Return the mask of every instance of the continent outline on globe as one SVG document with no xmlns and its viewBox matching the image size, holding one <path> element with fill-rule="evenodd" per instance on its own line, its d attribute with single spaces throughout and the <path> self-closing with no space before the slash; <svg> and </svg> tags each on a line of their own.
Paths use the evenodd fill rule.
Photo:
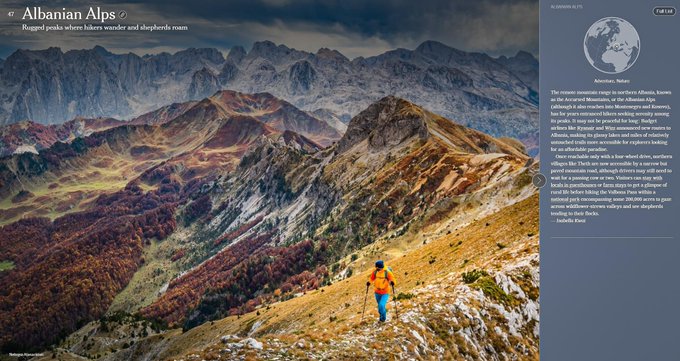
<svg viewBox="0 0 680 361">
<path fill-rule="evenodd" d="M 628 21 L 620 17 L 608 16 L 595 21 L 586 32 L 583 43 L 586 60 L 597 70 L 603 73 L 610 74 L 619 74 L 631 68 L 637 60 L 640 54 L 641 42 L 637 29 Z"/>
</svg>

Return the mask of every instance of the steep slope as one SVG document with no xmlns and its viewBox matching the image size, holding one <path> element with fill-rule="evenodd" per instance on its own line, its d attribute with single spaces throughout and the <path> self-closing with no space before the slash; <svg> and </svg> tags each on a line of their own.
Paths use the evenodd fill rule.
<svg viewBox="0 0 680 361">
<path fill-rule="evenodd" d="M 199 327 L 184 334 L 172 334 L 170 342 L 162 347 L 166 360 L 195 353 L 209 360 L 227 349 L 239 355 L 268 359 L 279 356 L 295 359 L 341 359 L 349 357 L 364 359 L 459 359 L 463 360 L 502 359 L 538 360 L 539 343 L 538 332 L 539 317 L 538 296 L 539 279 L 538 260 L 538 197 L 534 196 L 457 230 L 452 234 L 436 238 L 395 258 L 367 249 L 360 253 L 385 258 L 395 271 L 399 282 L 397 289 L 401 298 L 396 306 L 390 301 L 388 324 L 377 331 L 375 306 L 372 299 L 363 321 L 361 317 L 364 286 L 368 273 L 363 272 L 289 301 L 267 306 L 239 318 L 232 317 Z M 370 262 L 358 261 L 354 265 L 358 269 L 370 269 Z M 262 343 L 262 349 L 252 347 L 252 336 Z M 479 278 L 474 279 L 475 270 Z M 394 312 L 398 308 L 399 318 Z"/>
<path fill-rule="evenodd" d="M 127 121 L 110 118 L 76 118 L 60 124 L 45 125 L 30 121 L 23 121 L 0 127 L 0 158 L 27 152 L 36 153 L 51 146 L 57 142 L 68 143 L 79 137 L 86 137 L 96 132 L 124 125 L 155 125 L 164 124 L 182 114 L 195 105 L 194 101 L 182 103 L 174 103 Z"/>
<path fill-rule="evenodd" d="M 465 153 L 502 153 L 522 157 L 526 156 L 521 149 L 517 149 L 510 143 L 506 143 L 482 133 L 457 124 L 406 101 L 393 96 L 389 96 L 370 106 L 364 111 L 352 119 L 347 131 L 338 145 L 337 149 L 338 153 L 342 153 L 357 144 L 365 140 L 372 151 L 376 151 L 396 145 L 411 137 L 415 137 L 424 140 L 432 136 L 443 142 L 452 149 Z"/>
<path fill-rule="evenodd" d="M 261 305 L 282 301 L 327 285 L 352 273 L 346 262 L 352 253 L 378 249 L 387 241 L 386 256 L 411 248 L 402 246 L 427 233 L 429 238 L 442 235 L 532 195 L 528 157 L 514 141 L 497 139 L 452 122 L 403 99 L 386 96 L 349 121 L 347 133 L 337 144 L 323 149 L 314 141 L 292 130 L 326 132 L 318 120 L 267 94 L 245 94 L 224 91 L 198 102 L 171 120 L 159 125 L 124 125 L 66 143 L 58 143 L 36 155 L 27 153 L 1 161 L 2 201 L 13 213 L 2 210 L 5 224 L 0 233 L 12 235 L 6 240 L 39 239 L 3 245 L 2 259 L 17 266 L 0 274 L 6 293 L 0 293 L 2 320 L 23 319 L 27 322 L 3 324 L 0 340 L 6 349 L 29 349 L 47 346 L 87 322 L 109 314 L 102 320 L 127 319 L 116 312 L 133 312 L 135 322 L 191 329 L 226 316 L 248 313 Z M 75 187 L 80 187 L 72 207 L 49 208 L 64 201 Z M 126 347 L 114 339 L 100 351 L 107 357 L 115 357 L 113 348 Z M 34 287 L 46 287 L 44 282 L 60 286 L 48 295 L 36 291 Z M 114 279 L 98 274 L 96 268 L 118 270 Z M 32 213 L 50 215 L 55 220 L 31 218 L 13 222 Z M 22 251 L 21 245 L 32 242 L 41 250 Z M 85 325 L 107 333 L 99 321 Z M 39 330 L 42 316 L 53 321 Z M 144 335 L 136 325 L 134 340 Z M 79 344 L 80 352 L 90 354 L 85 344 Z M 147 335 L 160 333 L 161 326 L 152 332 L 145 328 Z M 47 313 L 37 316 L 36 309 L 47 309 Z"/>
<path fill-rule="evenodd" d="M 98 353 L 105 360 L 153 357 L 166 360 L 222 359 L 227 355 L 232 359 L 386 359 L 413 360 L 450 359 L 462 360 L 501 359 L 538 360 L 539 337 L 538 198 L 535 194 L 527 199 L 438 236 L 420 233 L 397 255 L 389 251 L 400 241 L 393 239 L 382 240 L 355 253 L 359 257 L 342 260 L 347 266 L 356 270 L 369 270 L 374 258 L 383 258 L 395 270 L 399 300 L 388 305 L 388 323 L 377 329 L 374 301 L 370 300 L 364 318 L 362 312 L 367 271 L 336 279 L 331 284 L 284 301 L 265 304 L 251 312 L 207 323 L 187 331 L 173 330 L 154 332 L 147 326 L 149 337 L 132 337 L 127 333 L 123 335 L 118 330 L 137 326 L 129 321 L 109 331 L 103 331 L 100 323 L 89 324 L 73 335 L 55 352 L 62 360 L 75 353 L 85 356 Z M 115 353 L 110 352 L 111 346 L 119 350 Z"/>
<path fill-rule="evenodd" d="M 495 136 L 511 136 L 527 142 L 531 155 L 536 151 L 534 142 L 537 132 L 537 88 L 527 82 L 537 73 L 537 66 L 529 68 L 516 66 L 519 62 L 504 62 L 479 53 L 469 53 L 432 41 L 425 42 L 413 50 L 398 49 L 373 57 L 350 60 L 336 51 L 321 49 L 315 54 L 295 50 L 266 41 L 256 43 L 246 56 L 235 57 L 217 78 L 223 78 L 222 87 L 248 92 L 268 91 L 302 109 L 322 114 L 329 114 L 325 119 L 330 122 L 337 118 L 347 121 L 369 105 L 386 95 L 392 94 L 421 105 L 450 119 L 456 119 L 464 125 L 480 130 Z"/>
<path fill-rule="evenodd" d="M 538 360 L 538 290 L 539 284 L 538 261 L 538 224 L 537 195 L 457 230 L 455 234 L 442 236 L 386 262 L 396 271 L 400 299 L 397 305 L 399 317 L 395 315 L 395 303 L 389 305 L 390 321 L 377 332 L 374 302 L 370 303 L 363 322 L 361 318 L 366 271 L 292 300 L 274 304 L 238 318 L 232 317 L 196 329 L 182 335 L 175 334 L 164 350 L 169 351 L 164 357 L 168 359 L 191 353 L 197 353 L 206 360 L 228 348 L 239 355 L 254 355 L 260 360 L 278 356 L 299 359 L 342 359 L 350 356 L 361 359 L 393 358 L 398 359 L 459 359 L 463 360 L 502 359 Z M 253 348 L 247 337 L 256 337 L 263 345 L 262 349 Z M 357 269 L 370 269 L 370 262 L 358 262 Z M 482 275 L 474 279 L 474 270 Z M 376 254 L 367 249 L 362 254 Z"/>
<path fill-rule="evenodd" d="M 210 98 L 227 110 L 227 114 L 249 114 L 272 127 L 281 131 L 289 130 L 307 137 L 324 146 L 328 146 L 333 142 L 338 140 L 343 135 L 337 129 L 307 113 L 300 110 L 291 104 L 268 93 L 259 93 L 251 95 L 237 92 L 224 90 L 216 93 Z"/>
<path fill-rule="evenodd" d="M 52 47 L 41 51 L 18 50 L 7 58 L 2 68 L 0 88 L 3 99 L 0 115 L 0 124 L 6 124 L 22 120 L 30 119 L 45 124 L 53 124 L 84 115 L 90 117 L 109 116 L 119 118 L 132 110 L 127 101 L 124 86 L 103 58 L 95 50 L 74 50 L 64 53 L 58 48 Z"/>
<path fill-rule="evenodd" d="M 142 252 L 144 240 L 152 238 L 163 239 L 175 229 L 174 209 L 183 194 L 178 192 L 180 187 L 175 183 L 155 191 L 144 193 L 141 188 L 132 186 L 108 196 L 100 196 L 86 211 L 61 217 L 52 222 L 44 218 L 30 218 L 0 228 L 0 259 L 11 261 L 17 266 L 9 271 L 0 273 L 0 344 L 4 350 L 34 350 L 43 348 L 88 322 L 101 316 L 106 310 L 117 293 L 127 284 L 139 265 L 143 263 Z"/>
<path fill-rule="evenodd" d="M 249 93 L 268 92 L 302 110 L 319 115 L 330 125 L 339 120 L 347 121 L 369 105 L 387 95 L 392 94 L 421 105 L 445 117 L 495 136 L 509 136 L 522 140 L 529 148 L 529 153 L 535 156 L 538 122 L 537 63 L 531 54 L 522 51 L 513 57 L 492 58 L 485 54 L 464 52 L 433 41 L 424 42 L 414 50 L 397 49 L 372 57 L 350 60 L 335 50 L 321 49 L 315 53 L 304 52 L 266 41 L 254 43 L 249 53 L 241 47 L 234 47 L 226 60 L 216 49 L 188 49 L 171 55 L 166 53 L 141 57 L 134 54 L 113 54 L 100 47 L 88 50 L 63 52 L 57 48 L 38 51 L 19 50 L 8 58 L 1 70 L 0 96 L 4 99 L 0 107 L 0 125 L 30 119 L 44 124 L 59 123 L 77 116 L 91 117 L 110 116 L 125 119 L 156 109 L 159 105 L 204 98 L 221 89 L 229 89 Z M 34 94 L 50 94 L 46 99 L 37 98 Z"/>
<path fill-rule="evenodd" d="M 202 190 L 217 178 L 229 174 L 248 150 L 266 141 L 302 154 L 319 151 L 320 146 L 313 141 L 286 128 L 309 123 L 288 121 L 302 113 L 304 121 L 322 124 L 318 120 L 269 95 L 246 95 L 230 92 L 196 103 L 174 118 L 164 122 L 175 110 L 166 107 L 147 117 L 154 125 L 127 123 L 65 143 L 58 142 L 37 154 L 27 153 L 3 159 L 0 163 L 2 218 L 0 260 L 13 266 L 0 274 L 0 283 L 4 291 L 0 293 L 2 328 L 0 343 L 4 350 L 30 350 L 46 346 L 71 332 L 81 325 L 102 315 L 145 262 L 145 246 L 164 239 L 175 230 L 177 211 L 181 207 L 180 219 L 188 223 L 211 209 L 210 200 L 200 196 Z M 105 120 L 91 120 L 93 126 L 111 123 Z M 280 130 L 266 124 L 258 118 L 284 129 Z M 252 106 L 267 103 L 271 108 Z M 321 128 L 309 127 L 310 132 Z"/>
<path fill-rule="evenodd" d="M 113 54 L 98 46 L 87 50 L 73 50 L 65 52 L 55 47 L 44 50 L 18 50 L 7 58 L 0 72 L 0 93 L 3 99 L 0 109 L 0 125 L 28 119 L 45 124 L 61 123 L 79 116 L 90 117 L 108 116 L 123 119 L 150 111 L 163 104 L 189 100 L 186 91 L 194 73 L 204 68 L 217 68 L 225 61 L 221 53 L 214 49 L 187 49 L 174 54 L 162 53 L 157 55 L 140 57 L 134 54 Z"/>
<path fill-rule="evenodd" d="M 497 61 L 512 70 L 522 81 L 533 89 L 538 91 L 538 70 L 539 66 L 538 61 L 533 55 L 524 51 L 519 51 L 516 55 L 511 57 L 501 56 L 497 59 Z"/>
<path fill-rule="evenodd" d="M 310 151 L 339 139 L 340 134 L 323 122 L 268 94 L 248 95 L 224 90 L 202 101 L 170 105 L 127 122 L 121 122 L 114 119 L 76 120 L 59 125 L 46 127 L 33 123 L 26 123 L 46 131 L 34 131 L 30 133 L 43 136 L 45 143 L 53 146 L 38 154 L 24 154 L 0 160 L 0 208 L 3 212 L 0 218 L 0 225 L 23 216 L 49 216 L 53 218 L 64 213 L 78 210 L 103 192 L 121 189 L 131 180 L 165 162 L 165 168 L 177 166 L 182 169 L 182 176 L 192 178 L 214 174 L 218 167 L 233 169 L 246 149 L 261 135 L 266 134 Z M 227 145 L 222 138 L 237 130 L 240 121 L 249 124 L 250 117 L 256 123 L 247 140 Z M 33 196 L 14 202 L 10 199 L 20 192 L 28 192 Z M 267 131 L 257 131 L 258 124 L 267 124 Z M 116 128 L 88 136 L 96 129 Z M 300 132 L 301 136 L 287 135 L 286 131 Z M 9 132 L 15 139 L 18 132 Z M 72 142 L 54 144 L 54 141 Z M 23 128 L 21 124 L 11 128 Z"/>
<path fill-rule="evenodd" d="M 352 119 L 345 135 L 335 147 L 325 151 L 304 155 L 269 142 L 246 154 L 235 173 L 224 184 L 209 192 L 214 205 L 222 204 L 210 217 L 183 236 L 183 247 L 196 250 L 190 259 L 179 261 L 195 268 L 172 282 L 160 298 L 142 311 L 143 316 L 163 319 L 172 326 L 192 327 L 209 320 L 251 309 L 259 304 L 322 284 L 327 280 L 326 263 L 362 247 L 385 235 L 401 235 L 409 228 L 418 229 L 448 222 L 457 214 L 463 220 L 494 209 L 475 206 L 488 200 L 498 208 L 526 196 L 527 182 L 516 180 L 526 176 L 527 156 L 512 146 L 476 131 L 452 123 L 402 99 L 386 97 Z M 300 262 L 295 253 L 287 255 L 287 247 L 280 248 L 279 244 L 293 244 L 306 238 L 317 240 L 306 251 L 305 273 L 292 266 L 280 268 L 276 260 L 293 265 Z M 230 243 L 246 248 L 251 255 L 244 259 L 232 256 Z M 271 269 L 264 273 L 257 265 L 265 259 L 272 260 Z M 202 252 L 207 256 L 215 254 L 211 261 L 198 263 Z M 286 291 L 277 296 L 272 293 L 277 286 Z"/>
<path fill-rule="evenodd" d="M 190 101 L 188 102 L 171 104 L 141 115 L 129 121 L 130 124 L 143 125 L 141 124 L 156 125 L 164 124 L 174 119 L 193 107 L 198 102 L 194 101 Z"/>
</svg>

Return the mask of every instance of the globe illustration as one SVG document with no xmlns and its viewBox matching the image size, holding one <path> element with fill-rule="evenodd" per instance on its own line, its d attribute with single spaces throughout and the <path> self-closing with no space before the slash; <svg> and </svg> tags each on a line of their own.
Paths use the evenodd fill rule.
<svg viewBox="0 0 680 361">
<path fill-rule="evenodd" d="M 606 17 L 595 22 L 589 29 L 586 34 L 584 41 L 584 51 L 587 59 L 593 67 L 602 72 L 610 74 L 618 74 L 628 69 L 634 64 L 638 57 L 640 48 L 640 40 L 636 29 L 626 20 L 616 17 Z"/>
</svg>

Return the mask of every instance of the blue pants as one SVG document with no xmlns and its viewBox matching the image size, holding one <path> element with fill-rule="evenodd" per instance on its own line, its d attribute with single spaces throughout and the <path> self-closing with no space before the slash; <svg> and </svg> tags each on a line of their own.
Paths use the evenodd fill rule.
<svg viewBox="0 0 680 361">
<path fill-rule="evenodd" d="M 386 317 L 387 313 L 386 306 L 388 302 L 389 298 L 389 294 L 383 294 L 375 293 L 375 297 L 378 304 L 378 308 L 380 316 L 380 321 L 386 321 Z"/>
</svg>

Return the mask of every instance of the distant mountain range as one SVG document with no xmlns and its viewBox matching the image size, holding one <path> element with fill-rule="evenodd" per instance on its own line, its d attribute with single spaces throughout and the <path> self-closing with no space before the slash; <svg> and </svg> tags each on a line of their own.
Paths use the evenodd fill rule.
<svg viewBox="0 0 680 361">
<path fill-rule="evenodd" d="M 297 340 L 327 327 L 330 341 L 357 345 L 359 332 L 374 332 L 357 317 L 367 271 L 378 256 L 399 268 L 400 303 L 406 307 L 401 318 L 388 317 L 401 331 L 393 336 L 406 347 L 395 350 L 407 357 L 517 359 L 538 354 L 538 224 L 536 188 L 531 184 L 538 138 L 538 62 L 529 52 L 495 59 L 485 54 L 464 52 L 429 40 L 413 50 L 398 49 L 373 57 L 350 60 L 335 50 L 323 49 L 311 54 L 266 41 L 255 43 L 250 51 L 234 46 L 226 58 L 216 49 L 194 49 L 156 55 L 114 54 L 101 47 L 63 52 L 58 47 L 39 51 L 19 50 L 0 63 L 0 345 L 2 351 L 45 351 L 45 357 L 116 360 L 185 358 L 184 353 L 199 352 L 202 358 L 214 359 L 215 342 L 223 345 L 218 353 L 268 359 L 276 351 L 302 350 Z M 266 329 L 297 346 L 270 343 L 262 350 L 226 345 L 244 335 L 255 337 Z M 294 354 L 293 358 L 343 359 L 352 353 L 315 339 L 317 354 Z M 381 343 L 366 338 L 359 358 L 371 359 L 385 353 Z M 445 290 L 443 302 L 432 303 L 432 290 Z M 405 348 L 416 340 L 421 346 Z"/>
<path fill-rule="evenodd" d="M 260 304 L 281 301 L 329 283 L 332 277 L 347 277 L 347 272 L 330 266 L 380 239 L 412 237 L 405 232 L 451 232 L 452 224 L 464 224 L 534 194 L 530 179 L 532 162 L 521 143 L 513 139 L 495 138 L 451 121 L 401 98 L 386 96 L 352 117 L 343 136 L 321 120 L 268 93 L 248 94 L 223 90 L 199 101 L 162 107 L 135 120 L 79 137 L 68 143 L 57 142 L 37 153 L 27 152 L 0 159 L 0 259 L 8 267 L 0 275 L 0 348 L 12 350 L 42 349 L 108 312 L 125 311 L 175 327 L 191 328 L 229 315 L 252 311 Z M 111 338 L 117 346 L 106 345 L 101 352 L 116 359 L 136 358 L 126 354 L 112 355 L 129 333 Z M 97 332 L 109 332 L 100 323 Z M 86 125 L 107 121 L 81 121 Z M 89 354 L 89 346 L 77 352 Z"/>
<path fill-rule="evenodd" d="M 464 52 L 433 41 L 424 42 L 414 50 L 396 49 L 377 56 L 350 60 L 337 51 L 324 48 L 315 53 L 296 50 L 267 41 L 256 42 L 250 51 L 238 46 L 231 49 L 226 59 L 217 49 L 189 49 L 172 54 L 164 53 L 156 55 L 114 54 L 101 47 L 63 52 L 58 48 L 35 51 L 18 50 L 0 64 L 0 125 L 27 120 L 44 124 L 58 124 L 79 117 L 90 118 L 107 117 L 129 119 L 151 111 L 163 105 L 205 98 L 224 88 L 250 93 L 267 92 L 326 122 L 342 133 L 348 120 L 370 104 L 388 95 L 395 95 L 422 105 L 436 113 L 492 135 L 515 137 L 525 142 L 531 155 L 537 151 L 538 117 L 538 61 L 530 54 L 522 51 L 513 57 L 493 58 L 485 54 Z"/>
</svg>

